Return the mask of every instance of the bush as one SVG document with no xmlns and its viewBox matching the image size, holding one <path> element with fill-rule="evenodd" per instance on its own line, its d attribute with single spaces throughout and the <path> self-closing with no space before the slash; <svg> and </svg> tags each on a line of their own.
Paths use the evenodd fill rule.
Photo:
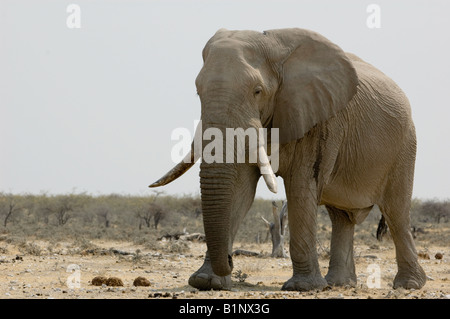
<svg viewBox="0 0 450 319">
<path fill-rule="evenodd" d="M 450 201 L 446 201 L 442 202 L 435 200 L 427 200 L 414 208 L 420 217 L 421 220 L 425 222 L 433 222 L 438 224 L 443 221 L 448 222 L 450 218 Z"/>
<path fill-rule="evenodd" d="M 204 233 L 201 210 L 201 201 L 199 196 L 169 196 L 160 194 L 148 196 L 130 196 L 113 194 L 109 195 L 91 196 L 84 193 L 80 194 L 59 195 L 49 196 L 45 194 L 35 195 L 13 195 L 0 193 L 0 230 L 3 240 L 10 241 L 23 245 L 31 239 L 40 239 L 55 242 L 77 242 L 87 246 L 95 239 L 122 241 L 131 241 L 137 244 L 152 246 L 156 239 L 167 233 L 172 234 L 176 232 Z M 240 227 L 236 236 L 236 242 L 257 243 L 270 241 L 267 227 L 261 217 L 273 221 L 271 200 L 256 198 Z M 412 223 L 415 227 L 419 223 L 444 223 L 449 221 L 450 213 L 450 201 L 422 200 L 414 199 L 411 207 Z M 380 216 L 380 211 L 376 207 L 363 223 L 356 228 L 355 238 L 369 244 L 373 239 Z M 320 206 L 317 213 L 318 223 L 318 239 L 324 246 L 328 246 L 331 235 L 331 223 L 325 207 Z M 149 228 L 142 225 L 142 216 L 136 213 L 143 207 L 152 208 L 159 207 L 164 213 L 164 217 L 158 220 L 158 228 L 154 228 L 154 214 Z M 13 212 L 7 220 L 7 227 L 4 227 L 4 221 L 11 205 L 20 209 Z M 39 255 L 37 247 L 23 247 Z M 177 247 L 170 249 L 184 251 L 188 247 Z M 63 214 L 61 207 L 66 209 Z"/>
</svg>

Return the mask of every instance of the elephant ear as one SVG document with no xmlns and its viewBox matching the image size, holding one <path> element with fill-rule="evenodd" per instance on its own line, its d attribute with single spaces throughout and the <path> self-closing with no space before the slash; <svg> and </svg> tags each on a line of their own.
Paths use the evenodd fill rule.
<svg viewBox="0 0 450 319">
<path fill-rule="evenodd" d="M 303 137 L 309 130 L 317 124 L 327 120 L 338 113 L 341 109 L 345 108 L 356 92 L 358 83 L 357 74 L 351 62 L 340 48 L 322 36 L 312 31 L 300 29 L 285 29 L 279 30 L 265 31 L 266 35 L 272 37 L 282 48 L 277 59 L 280 64 L 279 72 L 281 79 L 275 103 L 272 126 L 280 129 L 280 143 L 284 144 Z"/>
</svg>

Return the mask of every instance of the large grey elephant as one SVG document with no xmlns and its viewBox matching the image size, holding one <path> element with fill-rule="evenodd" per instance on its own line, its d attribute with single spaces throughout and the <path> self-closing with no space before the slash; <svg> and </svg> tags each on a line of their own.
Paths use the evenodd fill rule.
<svg viewBox="0 0 450 319">
<path fill-rule="evenodd" d="M 232 260 L 231 256 L 233 241 L 240 224 L 253 202 L 257 183 L 262 174 L 269 189 L 276 192 L 276 175 L 283 177 L 288 203 L 288 214 L 290 237 L 290 254 L 293 266 L 293 276 L 281 288 L 287 290 L 302 290 L 321 289 L 328 285 L 355 285 L 356 279 L 353 251 L 354 225 L 363 221 L 374 205 L 378 205 L 390 229 L 395 246 L 398 272 L 394 280 L 394 287 L 420 288 L 425 284 L 426 276 L 418 261 L 416 250 L 410 230 L 410 204 L 412 193 L 416 148 L 415 130 L 407 97 L 391 79 L 371 65 L 354 55 L 346 52 L 316 32 L 294 28 L 260 32 L 219 30 L 207 43 L 203 51 L 204 64 L 195 82 L 201 102 L 202 131 L 211 128 L 279 128 L 279 166 L 277 171 L 263 170 L 264 161 L 237 163 L 202 162 L 200 166 L 200 182 L 203 217 L 207 246 L 204 263 L 189 279 L 190 285 L 202 289 L 228 289 L 231 285 Z M 324 279 L 320 272 L 316 247 L 317 207 L 325 204 L 332 222 L 331 254 L 328 272 Z M 150 187 L 162 186 L 172 181 L 189 169 L 198 158 L 193 147 L 189 156 L 192 161 L 182 161 Z M 273 146 L 269 136 L 267 151 L 260 156 L 267 158 Z"/>
</svg>

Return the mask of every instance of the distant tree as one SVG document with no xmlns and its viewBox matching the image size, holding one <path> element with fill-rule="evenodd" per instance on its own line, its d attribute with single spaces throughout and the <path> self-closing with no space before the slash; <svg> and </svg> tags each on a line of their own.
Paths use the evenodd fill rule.
<svg viewBox="0 0 450 319">
<path fill-rule="evenodd" d="M 84 199 L 82 195 L 68 194 L 70 195 L 62 195 L 56 196 L 47 201 L 45 209 L 56 216 L 58 226 L 64 226 L 71 217 L 70 213 L 74 211 L 83 207 L 84 203 Z"/>
<path fill-rule="evenodd" d="M 165 216 L 165 212 L 166 212 L 160 205 L 153 203 L 149 203 L 148 205 L 138 208 L 137 212 L 137 216 L 144 222 L 146 226 L 150 228 L 152 224 L 152 219 L 153 221 L 153 226 L 156 230 L 157 229 L 160 222 Z M 142 225 L 142 223 L 139 224 Z"/>
<path fill-rule="evenodd" d="M 441 202 L 436 200 L 428 200 L 424 202 L 423 202 L 420 207 L 420 212 L 423 217 L 431 217 L 435 222 L 439 224 L 440 223 L 442 219 L 444 219 L 448 221 L 450 218 L 450 202 L 448 201 Z"/>
<path fill-rule="evenodd" d="M 150 227 L 151 224 L 152 214 L 151 210 L 147 207 L 145 206 L 141 206 L 136 209 L 136 214 L 137 216 L 140 220 L 140 227 L 139 227 L 140 229 L 143 221 L 147 227 Z"/>
<path fill-rule="evenodd" d="M 162 208 L 162 206 L 155 203 L 158 196 L 164 193 L 163 191 L 155 191 L 156 195 L 151 198 L 144 198 L 136 209 L 136 215 L 140 220 L 139 227 L 140 230 L 143 222 L 144 222 L 146 226 L 150 228 L 152 219 L 153 219 L 153 225 L 156 230 L 160 222 L 165 216 L 166 210 Z"/>
<path fill-rule="evenodd" d="M 3 224 L 6 229 L 7 225 L 7 224 L 11 216 L 18 211 L 19 211 L 23 208 L 19 206 L 18 207 L 17 201 L 14 195 L 10 194 L 1 194 L 0 197 L 0 212 L 5 216 L 3 220 Z"/>
</svg>

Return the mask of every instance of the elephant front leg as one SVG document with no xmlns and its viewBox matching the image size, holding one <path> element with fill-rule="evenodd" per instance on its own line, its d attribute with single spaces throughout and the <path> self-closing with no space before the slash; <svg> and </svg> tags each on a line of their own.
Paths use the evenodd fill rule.
<svg viewBox="0 0 450 319">
<path fill-rule="evenodd" d="M 317 201 L 315 196 L 310 196 L 315 192 L 310 192 L 312 193 L 305 196 L 292 195 L 288 193 L 288 213 L 290 236 L 290 254 L 293 266 L 293 276 L 282 286 L 282 290 L 305 291 L 318 289 L 321 290 L 327 286 L 327 282 L 322 276 L 319 267 L 316 245 L 316 234 L 317 218 L 316 214 L 317 208 Z"/>
<path fill-rule="evenodd" d="M 188 281 L 189 285 L 200 290 L 230 290 L 232 286 L 231 274 L 226 276 L 219 276 L 215 274 L 212 268 L 210 257 L 208 251 L 206 251 L 204 262 L 202 266 L 195 272 L 191 275 Z M 229 262 L 232 266 L 232 256 L 231 258 L 233 244 L 238 228 L 244 217 L 246 212 L 242 211 L 234 214 L 231 222 L 230 233 L 230 241 L 228 251 Z"/>
<path fill-rule="evenodd" d="M 209 253 L 207 251 L 206 253 L 203 265 L 194 273 L 190 277 L 188 281 L 189 285 L 200 290 L 230 290 L 232 283 L 231 279 L 231 275 L 226 276 L 222 277 L 214 274 L 209 257 Z"/>
<path fill-rule="evenodd" d="M 245 216 L 252 205 L 256 190 L 256 186 L 260 175 L 257 167 L 248 167 L 241 163 L 239 174 L 240 178 L 236 182 L 236 190 L 233 192 L 240 197 L 233 201 L 230 216 L 228 252 L 228 260 L 231 265 L 232 263 L 231 254 L 232 252 L 234 239 Z M 208 290 L 212 289 L 217 290 L 231 290 L 232 284 L 231 275 L 223 276 L 219 276 L 215 274 L 212 268 L 209 252 L 207 250 L 203 265 L 194 273 L 190 276 L 188 283 L 193 287 L 202 290 Z"/>
</svg>

